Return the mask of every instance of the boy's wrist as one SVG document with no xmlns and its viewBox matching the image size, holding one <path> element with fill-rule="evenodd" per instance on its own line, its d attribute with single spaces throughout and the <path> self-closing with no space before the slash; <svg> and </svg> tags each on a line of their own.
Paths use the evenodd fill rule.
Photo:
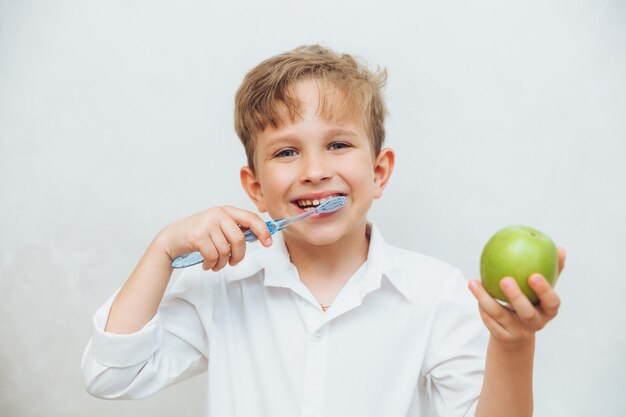
<svg viewBox="0 0 626 417">
<path fill-rule="evenodd" d="M 509 355 L 516 356 L 525 353 L 529 352 L 534 352 L 535 346 L 535 335 L 534 333 L 523 340 L 519 340 L 514 342 L 506 342 L 498 339 L 492 336 L 489 343 L 491 351 L 496 352 L 503 355 Z"/>
<path fill-rule="evenodd" d="M 147 250 L 155 254 L 161 254 L 165 256 L 171 262 L 177 255 L 173 254 L 171 243 L 171 239 L 168 232 L 168 227 L 164 227 L 155 237 Z"/>
</svg>

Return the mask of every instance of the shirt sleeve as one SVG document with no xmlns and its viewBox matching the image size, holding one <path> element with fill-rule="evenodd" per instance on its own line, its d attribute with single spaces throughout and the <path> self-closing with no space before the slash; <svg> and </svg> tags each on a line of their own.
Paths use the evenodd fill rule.
<svg viewBox="0 0 626 417">
<path fill-rule="evenodd" d="M 430 384 L 429 390 L 432 415 L 444 417 L 467 417 L 474 416 L 483 381 L 488 333 L 482 322 L 475 302 L 467 288 L 467 282 L 459 270 L 455 270 L 442 289 L 438 306 L 424 363 L 424 372 Z"/>
<path fill-rule="evenodd" d="M 133 334 L 112 334 L 104 331 L 112 303 L 117 293 L 98 309 L 92 320 L 92 336 L 85 349 L 82 360 L 82 367 L 85 386 L 88 392 L 97 397 L 109 399 L 131 399 L 142 398 L 152 394 L 163 388 L 205 371 L 208 363 L 208 335 L 212 318 L 214 276 L 208 276 L 199 268 L 190 268 L 174 281 L 166 293 L 156 314 L 143 328 Z"/>
</svg>

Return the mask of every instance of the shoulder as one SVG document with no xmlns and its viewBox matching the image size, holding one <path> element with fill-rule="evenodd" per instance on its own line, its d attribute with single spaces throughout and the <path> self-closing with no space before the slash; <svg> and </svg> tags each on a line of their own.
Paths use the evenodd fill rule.
<svg viewBox="0 0 626 417">
<path fill-rule="evenodd" d="M 461 274 L 459 269 L 442 260 L 425 254 L 397 247 L 391 245 L 387 245 L 386 252 L 388 259 L 388 269 L 396 270 L 416 279 L 427 278 L 447 279 L 446 277 L 453 275 Z"/>
<path fill-rule="evenodd" d="M 408 293 L 410 298 L 434 300 L 439 299 L 446 294 L 452 293 L 461 288 L 465 291 L 467 282 L 460 269 L 440 259 L 424 254 L 409 250 L 387 245 L 386 250 L 386 262 L 385 272 L 391 280 L 395 280 L 401 284 Z"/>
<path fill-rule="evenodd" d="M 442 260 L 422 253 L 397 247 L 392 245 L 387 245 L 387 255 L 393 267 L 409 267 L 416 271 L 433 274 L 441 274 L 446 275 L 459 270 L 457 268 Z"/>
</svg>

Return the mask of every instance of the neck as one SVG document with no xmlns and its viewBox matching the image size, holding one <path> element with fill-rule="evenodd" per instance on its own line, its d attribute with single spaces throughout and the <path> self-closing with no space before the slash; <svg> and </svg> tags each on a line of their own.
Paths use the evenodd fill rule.
<svg viewBox="0 0 626 417">
<path fill-rule="evenodd" d="M 346 280 L 366 261 L 369 245 L 369 238 L 366 233 L 367 222 L 363 221 L 360 225 L 352 229 L 339 240 L 328 245 L 313 245 L 303 240 L 285 234 L 285 241 L 292 262 L 296 267 L 301 277 L 317 277 L 316 279 L 327 281 L 337 281 Z"/>
</svg>

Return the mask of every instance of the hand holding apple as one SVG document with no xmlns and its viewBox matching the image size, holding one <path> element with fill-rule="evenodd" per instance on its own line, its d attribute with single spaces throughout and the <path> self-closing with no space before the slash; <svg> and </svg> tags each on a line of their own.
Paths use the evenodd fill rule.
<svg viewBox="0 0 626 417">
<path fill-rule="evenodd" d="M 499 266 L 488 269 L 483 277 L 483 284 L 477 280 L 473 280 L 469 283 L 469 287 L 479 304 L 479 311 L 482 319 L 494 339 L 499 343 L 511 346 L 527 345 L 537 331 L 544 327 L 548 322 L 556 316 L 560 305 L 560 299 L 552 287 L 564 266 L 566 254 L 562 248 L 555 248 L 556 254 L 556 271 L 549 282 L 542 274 L 537 271 L 549 274 L 536 265 L 530 268 L 531 272 L 518 272 L 507 268 L 506 256 L 497 254 L 499 248 L 510 248 L 513 254 L 524 252 L 520 249 L 514 250 L 516 246 L 510 242 L 516 241 L 515 234 L 519 237 L 520 231 L 513 229 L 512 237 L 501 241 L 502 235 L 487 244 L 483 256 L 487 262 L 493 255 L 497 261 L 491 265 Z M 508 301 L 508 306 L 503 306 L 494 299 L 490 292 L 498 295 L 500 299 Z M 549 257 L 548 271 L 552 271 L 553 263 L 553 258 Z M 528 294 L 538 301 L 534 306 Z M 486 249 L 499 242 L 496 248 Z M 522 277 L 518 279 L 510 275 L 518 275 Z M 502 230 L 511 232 L 510 227 Z M 528 257 L 528 262 L 533 261 L 532 257 Z M 518 243 L 522 248 L 524 243 Z M 489 286 L 490 293 L 485 288 Z M 505 238 L 509 233 L 504 233 Z M 499 269 L 500 264 L 504 269 Z M 499 231 L 494 237 L 498 236 Z"/>
<path fill-rule="evenodd" d="M 532 274 L 537 273 L 541 274 L 551 286 L 555 285 L 559 270 L 559 257 L 557 249 L 552 240 L 545 234 L 535 229 L 521 225 L 504 227 L 490 238 L 483 250 L 480 261 L 480 272 L 482 285 L 492 296 L 503 301 L 508 301 L 500 285 L 500 281 L 508 276 L 514 279 L 522 291 L 534 305 L 540 301 L 529 285 L 528 281 Z"/>
</svg>

